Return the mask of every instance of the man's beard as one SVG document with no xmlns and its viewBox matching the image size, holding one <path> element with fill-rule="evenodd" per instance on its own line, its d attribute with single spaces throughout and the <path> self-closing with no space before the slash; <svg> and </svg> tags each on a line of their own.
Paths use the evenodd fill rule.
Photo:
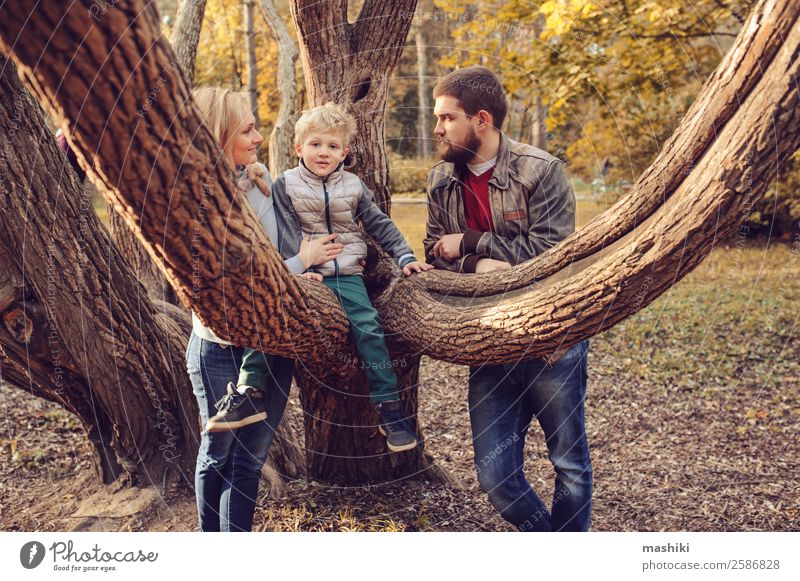
<svg viewBox="0 0 800 581">
<path fill-rule="evenodd" d="M 481 144 L 481 141 L 473 127 L 471 127 L 464 144 L 457 144 L 450 142 L 440 142 L 438 145 L 438 150 L 442 160 L 453 163 L 456 165 L 465 165 L 474 157 Z"/>
</svg>

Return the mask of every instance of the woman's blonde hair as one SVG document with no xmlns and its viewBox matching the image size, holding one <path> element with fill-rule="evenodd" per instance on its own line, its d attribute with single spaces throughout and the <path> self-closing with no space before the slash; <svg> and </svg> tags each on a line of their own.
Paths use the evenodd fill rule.
<svg viewBox="0 0 800 581">
<path fill-rule="evenodd" d="M 333 102 L 304 111 L 295 125 L 295 144 L 301 145 L 308 133 L 314 130 L 321 133 L 336 131 L 341 132 L 345 146 L 349 145 L 356 133 L 356 122 L 353 116 L 347 112 L 345 108 Z"/>
<path fill-rule="evenodd" d="M 192 90 L 192 96 L 202 116 L 204 123 L 218 141 L 223 151 L 233 165 L 232 151 L 234 134 L 242 124 L 249 107 L 249 99 L 246 93 L 218 87 L 201 87 Z M 251 182 L 258 186 L 265 194 L 269 195 L 269 189 L 262 177 L 264 171 L 253 164 L 247 167 L 247 176 Z M 246 182 L 240 182 L 239 189 L 248 189 Z"/>
</svg>

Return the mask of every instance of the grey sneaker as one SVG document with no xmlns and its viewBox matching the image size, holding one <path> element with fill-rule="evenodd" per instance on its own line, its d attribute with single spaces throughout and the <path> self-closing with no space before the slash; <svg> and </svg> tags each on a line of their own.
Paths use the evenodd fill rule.
<svg viewBox="0 0 800 581">
<path fill-rule="evenodd" d="M 391 452 L 399 452 L 413 449 L 417 447 L 418 442 L 414 431 L 403 414 L 402 407 L 402 403 L 398 400 L 379 403 L 376 407 L 380 418 L 379 430 L 387 439 L 387 446 Z"/>
<path fill-rule="evenodd" d="M 227 394 L 220 399 L 216 405 L 218 413 L 207 421 L 206 428 L 207 433 L 230 431 L 261 421 L 266 420 L 267 416 L 264 399 L 260 391 L 252 387 L 247 387 L 244 393 L 239 393 L 235 385 L 231 381 L 227 387 Z"/>
</svg>

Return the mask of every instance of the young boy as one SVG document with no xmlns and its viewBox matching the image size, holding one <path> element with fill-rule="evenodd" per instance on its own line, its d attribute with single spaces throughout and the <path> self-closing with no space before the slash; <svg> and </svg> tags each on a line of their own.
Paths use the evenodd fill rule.
<svg viewBox="0 0 800 581">
<path fill-rule="evenodd" d="M 387 438 L 387 448 L 395 452 L 413 449 L 418 443 L 414 431 L 404 416 L 397 388 L 397 379 L 385 342 L 378 314 L 370 302 L 363 280 L 363 261 L 367 253 L 367 247 L 356 220 L 360 220 L 367 233 L 379 243 L 382 248 L 394 258 L 406 276 L 432 269 L 431 265 L 418 262 L 397 227 L 374 203 L 372 194 L 359 177 L 343 170 L 343 163 L 349 152 L 349 144 L 355 133 L 355 119 L 340 106 L 330 103 L 304 112 L 295 126 L 295 149 L 299 159 L 298 166 L 286 171 L 275 183 L 271 191 L 277 207 L 283 200 L 291 200 L 287 230 L 298 229 L 304 238 L 315 240 L 335 234 L 343 249 L 337 258 L 314 266 L 309 270 L 319 274 L 323 283 L 331 289 L 340 301 L 350 321 L 350 333 L 362 362 L 369 385 L 371 401 L 375 404 L 380 417 L 380 430 Z M 257 389 L 246 388 L 268 374 L 269 356 L 249 350 L 243 359 L 238 391 L 253 396 L 253 400 L 238 405 L 243 410 L 258 409 Z M 285 232 L 282 254 L 289 255 L 296 251 L 291 242 L 294 232 Z"/>
</svg>

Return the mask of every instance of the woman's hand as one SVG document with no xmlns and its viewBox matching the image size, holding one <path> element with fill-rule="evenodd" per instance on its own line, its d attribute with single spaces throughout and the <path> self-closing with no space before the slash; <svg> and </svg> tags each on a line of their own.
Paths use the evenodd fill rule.
<svg viewBox="0 0 800 581">
<path fill-rule="evenodd" d="M 334 233 L 312 240 L 306 237 L 301 241 L 299 255 L 306 268 L 323 264 L 337 257 L 343 251 L 343 244 L 333 242 L 338 236 Z"/>
</svg>

